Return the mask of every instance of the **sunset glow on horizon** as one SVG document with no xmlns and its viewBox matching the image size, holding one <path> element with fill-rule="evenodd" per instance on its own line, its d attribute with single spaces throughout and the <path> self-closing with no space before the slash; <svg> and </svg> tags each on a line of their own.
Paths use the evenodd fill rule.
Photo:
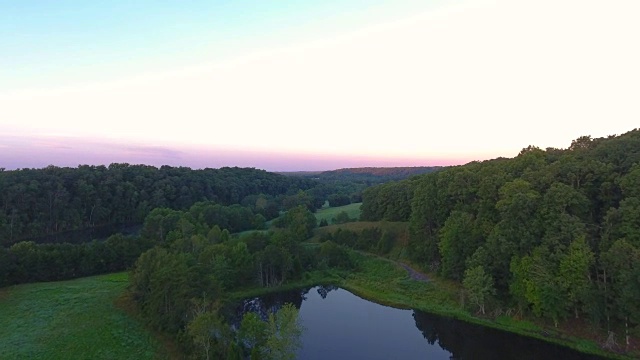
<svg viewBox="0 0 640 360">
<path fill-rule="evenodd" d="M 136 7 L 121 1 L 109 9 L 89 3 L 27 1 L 0 5 L 0 68 L 0 169 L 126 162 L 199 168 L 229 166 L 255 167 L 274 171 L 325 170 L 347 167 L 456 165 L 476 160 L 515 156 L 526 145 L 566 148 L 579 135 L 600 137 L 628 132 L 640 125 L 640 51 L 636 44 L 640 28 L 640 5 L 637 1 L 519 0 L 401 1 L 377 0 L 366 6 L 354 1 L 330 1 L 314 4 L 290 1 L 267 4 L 249 0 L 226 6 L 196 1 L 187 8 L 181 3 L 136 2 Z"/>
</svg>

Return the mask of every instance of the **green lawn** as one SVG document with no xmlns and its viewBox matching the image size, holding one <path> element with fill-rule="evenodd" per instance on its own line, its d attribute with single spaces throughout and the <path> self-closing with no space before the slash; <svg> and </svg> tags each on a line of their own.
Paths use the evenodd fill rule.
<svg viewBox="0 0 640 360">
<path fill-rule="evenodd" d="M 319 210 L 315 213 L 316 218 L 318 222 L 324 219 L 330 224 L 332 223 L 332 219 L 336 217 L 340 212 L 344 211 L 348 214 L 350 218 L 358 220 L 361 212 L 360 207 L 363 203 L 353 203 L 348 205 L 337 207 L 331 207 L 323 208 Z"/>
<path fill-rule="evenodd" d="M 0 289 L 0 359 L 161 359 L 162 346 L 156 338 L 139 323 L 114 305 L 114 300 L 122 294 L 128 283 L 128 273 L 117 273 L 60 282 L 26 284 Z"/>
</svg>

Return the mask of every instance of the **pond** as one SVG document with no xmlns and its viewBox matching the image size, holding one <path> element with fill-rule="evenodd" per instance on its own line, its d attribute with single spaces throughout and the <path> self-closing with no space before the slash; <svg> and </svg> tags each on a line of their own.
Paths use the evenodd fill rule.
<svg viewBox="0 0 640 360">
<path fill-rule="evenodd" d="M 302 348 L 298 351 L 297 358 L 306 360 L 399 359 L 565 359 L 602 359 L 598 357 L 586 355 L 570 349 L 535 339 L 418 311 L 397 309 L 367 301 L 343 289 L 332 287 L 316 287 L 309 289 L 279 293 L 257 298 L 245 300 L 235 311 L 235 322 L 247 311 L 258 312 L 264 320 L 268 313 L 276 311 L 285 303 L 293 303 L 299 310 L 300 320 L 305 329 L 302 338 Z"/>
</svg>

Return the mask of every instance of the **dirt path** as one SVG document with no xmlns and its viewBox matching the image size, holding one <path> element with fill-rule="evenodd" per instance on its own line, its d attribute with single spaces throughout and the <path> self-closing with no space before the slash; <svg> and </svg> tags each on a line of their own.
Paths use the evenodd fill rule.
<svg viewBox="0 0 640 360">
<path fill-rule="evenodd" d="M 360 254 L 374 256 L 392 263 L 405 269 L 408 273 L 410 278 L 413 280 L 424 282 L 428 282 L 430 281 L 427 275 L 415 269 L 404 263 L 383 257 L 375 254 L 369 253 L 362 251 L 358 251 Z"/>
<path fill-rule="evenodd" d="M 395 263 L 406 270 L 409 274 L 410 278 L 414 280 L 424 282 L 428 282 L 430 281 L 428 277 L 423 273 L 418 271 L 403 263 L 399 262 L 393 261 Z"/>
</svg>

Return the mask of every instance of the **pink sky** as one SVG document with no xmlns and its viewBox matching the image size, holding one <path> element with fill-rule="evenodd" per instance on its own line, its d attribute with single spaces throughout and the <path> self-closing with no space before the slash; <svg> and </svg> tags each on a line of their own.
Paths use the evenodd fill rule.
<svg viewBox="0 0 640 360">
<path fill-rule="evenodd" d="M 5 76 L 24 84 L 13 86 L 11 81 L 0 81 L 0 168 L 15 168 L 123 162 L 195 167 L 247 166 L 272 170 L 317 170 L 365 166 L 421 166 L 459 164 L 474 160 L 516 156 L 526 146 L 567 148 L 573 139 L 586 135 L 602 137 L 624 133 L 637 127 L 640 119 L 640 52 L 637 45 L 640 28 L 640 1 L 467 0 L 441 3 L 442 5 L 335 31 L 299 34 L 292 40 L 262 43 L 259 36 L 251 36 L 248 44 L 224 37 L 235 52 L 227 57 L 218 56 L 221 44 L 193 54 L 193 61 L 174 63 L 159 55 L 130 60 L 141 66 L 140 72 L 106 61 L 107 73 L 99 67 L 70 67 L 55 72 L 61 82 L 47 83 L 41 73 L 51 59 L 42 55 L 25 75 L 18 49 L 5 55 L 15 57 L 13 66 L 0 66 L 0 80 Z M 212 38 L 196 31 L 194 41 L 207 45 Z M 181 46 L 165 53 L 170 58 L 183 50 Z M 74 56 L 55 47 L 67 61 Z M 212 33 L 216 33 L 215 22 L 207 23 Z"/>
<path fill-rule="evenodd" d="M 156 166 L 166 165 L 177 166 L 185 166 L 193 168 L 217 168 L 225 166 L 252 167 L 273 171 L 304 171 L 327 170 L 350 167 L 378 166 L 376 167 L 453 165 L 466 163 L 472 159 L 436 158 L 386 157 L 339 155 L 335 154 L 270 152 L 266 151 L 199 147 L 192 148 L 175 146 L 126 144 L 121 144 L 105 140 L 88 140 L 61 137 L 56 138 L 6 136 L 0 136 L 0 167 L 9 170 L 20 168 L 41 168 L 50 165 L 74 167 L 82 164 L 97 165 L 107 165 L 114 163 L 144 164 Z"/>
</svg>

